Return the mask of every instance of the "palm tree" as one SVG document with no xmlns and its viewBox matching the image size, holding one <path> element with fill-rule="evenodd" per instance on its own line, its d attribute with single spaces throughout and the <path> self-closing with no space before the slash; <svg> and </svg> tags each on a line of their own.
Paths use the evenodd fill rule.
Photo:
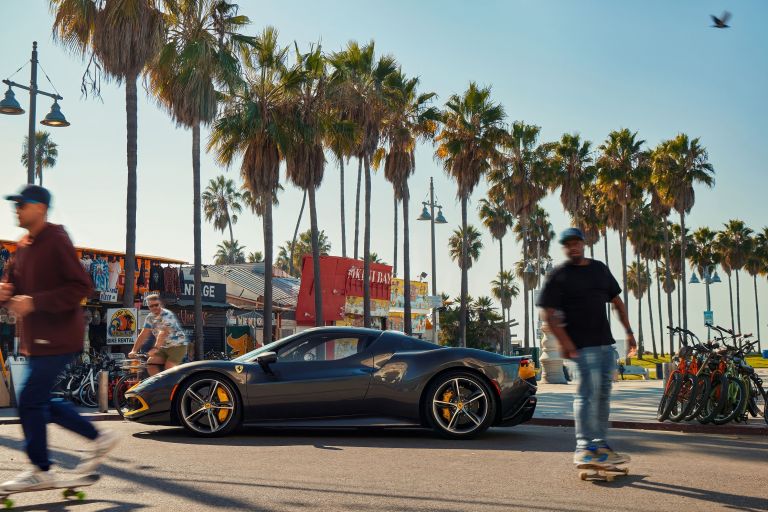
<svg viewBox="0 0 768 512">
<path fill-rule="evenodd" d="M 636 255 L 637 261 L 631 264 L 627 272 L 629 289 L 637 300 L 638 304 L 638 333 L 639 355 L 641 359 L 644 353 L 643 335 L 642 312 L 642 296 L 649 290 L 651 282 L 650 274 L 647 268 L 643 263 L 639 261 L 639 255 Z M 654 345 L 653 352 L 653 357 L 657 358 L 658 356 Z"/>
<path fill-rule="evenodd" d="M 258 263 L 263 261 L 263 253 L 260 251 L 253 251 L 255 252 L 250 252 L 247 256 L 247 262 L 250 263 Z"/>
<path fill-rule="evenodd" d="M 43 186 L 43 169 L 53 167 L 57 164 L 58 150 L 58 145 L 52 141 L 49 131 L 37 131 L 35 134 L 35 154 L 34 161 L 36 174 L 39 180 L 39 185 Z M 28 149 L 29 137 L 25 135 L 23 146 L 23 152 L 21 156 L 21 163 L 28 167 Z"/>
<path fill-rule="evenodd" d="M 200 140 L 201 126 L 210 124 L 216 116 L 218 102 L 217 87 L 233 87 L 240 79 L 240 66 L 237 56 L 245 51 L 246 45 L 254 43 L 252 39 L 241 35 L 237 32 L 250 22 L 248 18 L 238 14 L 238 5 L 219 0 L 162 0 L 165 6 L 166 36 L 163 46 L 149 68 L 150 86 L 159 103 L 165 107 L 178 125 L 192 129 L 193 218 L 195 303 L 195 337 L 198 354 L 202 354 L 203 346 L 202 329 L 203 325 L 201 285 L 202 260 L 201 205 L 201 185 Z M 236 211 L 234 202 L 227 213 L 231 241 L 234 241 L 232 227 Z M 233 195 L 238 193 L 232 185 L 220 191 Z M 209 213 L 206 207 L 206 218 L 210 221 Z"/>
<path fill-rule="evenodd" d="M 594 179 L 595 170 L 592 166 L 591 147 L 591 141 L 582 141 L 578 134 L 564 134 L 559 142 L 553 144 L 553 162 L 555 166 L 555 186 L 560 187 L 560 199 L 565 211 L 575 218 L 584 206 L 586 188 Z"/>
<path fill-rule="evenodd" d="M 364 266 L 363 282 L 364 326 L 371 327 L 370 296 L 370 279 L 371 195 L 371 159 L 379 145 L 381 133 L 381 124 L 387 110 L 383 91 L 385 81 L 397 68 L 395 59 L 388 55 L 375 59 L 373 41 L 362 47 L 355 42 L 350 42 L 344 50 L 332 54 L 329 59 L 334 69 L 331 79 L 332 94 L 339 99 L 339 103 L 344 105 L 348 118 L 360 131 L 359 142 L 356 149 L 356 156 L 361 159 L 365 170 L 365 183 L 363 256 Z"/>
<path fill-rule="evenodd" d="M 372 251 L 369 256 L 369 259 L 371 263 L 382 264 L 386 265 L 386 263 L 377 253 Z"/>
<path fill-rule="evenodd" d="M 275 266 L 295 277 L 301 277 L 303 267 L 302 263 L 305 255 L 313 255 L 312 234 L 311 229 L 300 234 L 297 242 L 291 241 L 286 241 L 284 245 L 278 247 L 278 258 Z M 317 243 L 319 256 L 324 256 L 329 254 L 331 249 L 331 245 L 324 231 L 321 230 L 317 235 Z M 290 259 L 294 260 L 289 263 Z"/>
<path fill-rule="evenodd" d="M 126 241 L 125 258 L 125 284 L 123 302 L 124 306 L 133 306 L 135 290 L 135 258 L 137 191 L 137 81 L 146 65 L 155 57 L 162 43 L 164 28 L 162 13 L 156 9 L 154 0 L 50 0 L 51 9 L 54 15 L 53 32 L 54 38 L 67 48 L 83 56 L 91 52 L 90 64 L 84 75 L 82 89 L 86 93 L 90 90 L 99 94 L 101 71 L 119 83 L 125 81 L 126 107 L 127 155 Z"/>
<path fill-rule="evenodd" d="M 701 146 L 699 138 L 690 139 L 685 133 L 678 136 L 661 144 L 662 150 L 658 157 L 661 161 L 659 167 L 658 172 L 654 173 L 652 183 L 656 187 L 663 202 L 672 207 L 680 216 L 681 231 L 686 234 L 685 221 L 685 215 L 690 212 L 695 203 L 694 185 L 701 184 L 711 187 L 714 183 L 714 169 L 708 160 L 708 154 L 705 148 Z M 683 301 L 682 318 L 683 327 L 687 329 L 687 295 L 685 266 L 683 265 L 681 276 Z M 686 249 L 686 237 L 682 237 L 680 250 L 681 254 L 681 260 L 685 261 Z"/>
<path fill-rule="evenodd" d="M 248 52 L 244 64 L 245 71 L 244 80 L 234 85 L 233 89 L 225 95 L 223 112 L 214 123 L 208 146 L 215 151 L 218 162 L 223 165 L 231 165 L 235 158 L 242 155 L 241 173 L 247 186 L 253 197 L 260 197 L 259 204 L 262 208 L 265 262 L 264 321 L 264 344 L 272 341 L 272 290 L 273 234 L 272 204 L 278 187 L 280 162 L 284 157 L 290 137 L 290 102 L 303 81 L 299 67 L 286 65 L 287 49 L 278 46 L 276 29 L 268 27 L 255 39 L 253 50 Z"/>
<path fill-rule="evenodd" d="M 409 203 L 410 195 L 408 179 L 415 171 L 415 148 L 418 140 L 431 139 L 435 134 L 440 111 L 429 105 L 435 93 L 417 93 L 419 78 L 407 78 L 399 69 L 386 77 L 384 92 L 387 108 L 387 112 L 382 121 L 381 135 L 387 144 L 373 155 L 375 168 L 383 164 L 385 178 L 392 184 L 395 202 L 395 228 L 397 228 L 397 203 L 401 202 L 403 211 L 403 250 L 404 318 L 411 318 L 410 262 Z M 412 322 L 405 321 L 404 324 L 405 334 L 412 335 Z M 397 261 L 397 233 L 395 229 L 395 274 Z"/>
<path fill-rule="evenodd" d="M 230 236 L 230 242 L 234 242 L 233 229 L 233 224 L 238 222 L 238 216 L 242 211 L 242 206 L 240 202 L 242 199 L 242 191 L 236 187 L 233 180 L 225 178 L 222 174 L 216 178 L 210 180 L 208 185 L 202 195 L 203 208 L 206 221 L 212 221 L 215 229 L 221 232 L 228 228 Z"/>
<path fill-rule="evenodd" d="M 501 142 L 504 153 L 502 157 L 493 167 L 489 175 L 490 190 L 488 195 L 504 198 L 504 202 L 509 211 L 518 218 L 518 225 L 522 234 L 521 239 L 524 259 L 529 252 L 528 242 L 532 238 L 528 232 L 528 223 L 540 200 L 544 198 L 554 182 L 550 154 L 552 146 L 548 144 L 537 144 L 540 131 L 539 126 L 529 125 L 519 121 L 513 123 L 508 132 L 504 133 Z M 529 290 L 524 279 L 524 301 L 525 305 L 524 334 L 524 346 L 529 347 Z"/>
<path fill-rule="evenodd" d="M 663 251 L 664 263 L 663 267 L 666 273 L 663 280 L 665 292 L 667 296 L 667 309 L 669 325 L 673 325 L 673 309 L 672 294 L 675 288 L 672 276 L 671 253 L 671 244 L 669 232 L 669 218 L 672 208 L 661 197 L 655 184 L 659 175 L 663 175 L 665 167 L 664 146 L 660 145 L 650 152 L 651 171 L 650 182 L 647 187 L 650 197 L 651 209 L 657 219 L 661 219 L 661 234 L 663 241 Z M 674 331 L 668 330 L 670 354 L 674 354 L 673 346 L 674 338 Z M 657 265 L 657 284 L 660 279 Z M 663 324 L 660 311 L 660 325 Z M 662 354 L 664 353 L 662 341 Z"/>
<path fill-rule="evenodd" d="M 436 156 L 443 164 L 444 170 L 457 182 L 457 195 L 461 201 L 462 217 L 461 233 L 465 237 L 461 245 L 463 256 L 459 257 L 459 262 L 467 262 L 469 257 L 467 250 L 471 245 L 467 237 L 470 233 L 467 220 L 467 212 L 469 197 L 483 175 L 489 171 L 493 163 L 501 160 L 498 146 L 505 134 L 501 124 L 505 117 L 504 108 L 499 104 L 493 103 L 490 98 L 490 88 L 482 88 L 472 81 L 468 88 L 461 96 L 454 94 L 448 100 L 443 116 L 443 130 L 436 139 L 438 144 Z M 468 281 L 467 275 L 468 265 L 464 264 L 461 269 L 460 340 L 460 346 L 466 346 L 466 332 Z"/>
<path fill-rule="evenodd" d="M 512 227 L 514 223 L 514 217 L 498 199 L 490 200 L 484 198 L 480 200 L 479 214 L 484 225 L 490 232 L 493 238 L 499 241 L 499 258 L 500 264 L 498 277 L 501 281 L 498 289 L 503 290 L 507 289 L 503 281 L 507 274 L 504 271 L 503 246 L 503 239 L 507 232 L 508 228 Z M 509 308 L 502 306 L 502 318 L 506 322 L 506 310 Z M 505 329 L 503 343 L 506 350 L 507 338 Z"/>
<path fill-rule="evenodd" d="M 753 230 L 747 227 L 744 221 L 731 219 L 728 223 L 724 224 L 725 229 L 719 235 L 719 244 L 724 250 L 724 259 L 729 269 L 735 272 L 736 282 L 736 315 L 738 332 L 742 332 L 741 321 L 739 272 L 745 265 L 750 254 L 752 254 L 754 245 Z"/>
<path fill-rule="evenodd" d="M 634 274 L 635 280 L 646 275 L 648 280 L 647 287 L 639 296 L 641 297 L 647 293 L 653 355 L 657 358 L 657 354 L 650 287 L 652 283 L 649 268 L 649 254 L 656 255 L 654 248 L 658 247 L 657 233 L 658 235 L 657 220 L 649 204 L 643 204 L 639 210 L 634 210 L 629 227 L 628 236 L 633 246 L 636 260 Z M 639 303 L 638 312 L 638 321 L 639 325 L 638 340 L 640 347 L 644 346 L 642 323 L 642 309 Z M 633 284 L 639 292 L 640 286 L 637 281 Z M 643 276 L 637 273 L 644 268 Z M 644 264 L 641 263 L 641 258 L 645 260 Z M 630 282 L 633 278 L 627 277 Z"/>
<path fill-rule="evenodd" d="M 503 348 L 503 352 L 508 353 L 510 349 L 508 340 L 509 328 L 509 324 L 511 321 L 511 314 L 510 310 L 512 305 L 512 299 L 518 297 L 519 293 L 519 287 L 515 281 L 515 277 L 513 271 L 500 271 L 495 280 L 491 281 L 492 286 L 491 291 L 494 297 L 500 302 L 502 309 L 502 319 L 504 323 L 504 336 L 503 341 L 506 345 Z"/>
<path fill-rule="evenodd" d="M 760 316 L 757 289 L 757 275 L 765 275 L 768 270 L 767 266 L 768 256 L 768 228 L 764 227 L 762 231 L 757 233 L 754 239 L 754 247 L 752 252 L 748 257 L 745 266 L 746 270 L 753 278 L 753 285 L 755 301 L 758 349 L 758 353 L 762 351 L 761 345 L 760 328 Z"/>
<path fill-rule="evenodd" d="M 217 245 L 217 252 L 215 255 L 215 264 L 218 265 L 245 263 L 246 259 L 244 253 L 245 247 L 240 245 L 238 241 L 229 241 L 225 240 Z"/>
<path fill-rule="evenodd" d="M 598 185 L 606 198 L 621 207 L 621 217 L 618 223 L 621 248 L 623 288 L 625 304 L 628 312 L 627 249 L 628 226 L 630 221 L 630 208 L 633 202 L 637 202 L 642 197 L 643 189 L 643 184 L 647 182 L 646 154 L 641 148 L 645 141 L 637 139 L 637 132 L 632 132 L 626 128 L 610 132 L 606 140 L 599 148 L 601 152 L 597 162 L 598 168 Z M 617 219 L 612 219 L 615 224 Z"/>
<path fill-rule="evenodd" d="M 466 231 L 462 228 L 456 229 L 450 237 L 448 244 L 450 257 L 463 270 L 467 270 L 472 267 L 473 262 L 478 260 L 480 252 L 483 247 L 482 236 L 479 230 L 472 225 L 468 225 Z"/>
</svg>

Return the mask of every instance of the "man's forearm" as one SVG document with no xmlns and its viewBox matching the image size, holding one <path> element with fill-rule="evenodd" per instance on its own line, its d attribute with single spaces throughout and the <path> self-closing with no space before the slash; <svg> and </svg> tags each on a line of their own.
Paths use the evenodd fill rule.
<svg viewBox="0 0 768 512">
<path fill-rule="evenodd" d="M 624 327 L 626 332 L 631 333 L 632 331 L 631 326 L 626 310 L 623 300 L 620 299 L 612 301 L 614 310 L 617 316 Z"/>
<path fill-rule="evenodd" d="M 545 317 L 547 324 L 549 330 L 558 342 L 562 349 L 573 350 L 575 349 L 575 345 L 565 329 L 564 328 L 561 321 L 555 311 L 550 309 L 545 309 Z"/>
</svg>

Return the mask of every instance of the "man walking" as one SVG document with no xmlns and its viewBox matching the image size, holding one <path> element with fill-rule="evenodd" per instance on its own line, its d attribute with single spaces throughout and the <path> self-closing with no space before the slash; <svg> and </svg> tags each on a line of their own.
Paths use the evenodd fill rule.
<svg viewBox="0 0 768 512">
<path fill-rule="evenodd" d="M 75 250 L 65 230 L 61 226 L 48 223 L 47 215 L 51 199 L 50 193 L 44 188 L 30 184 L 19 194 L 5 197 L 14 203 L 19 226 L 29 231 L 19 243 L 17 250 L 0 284 L 0 302 L 22 319 L 21 352 L 28 358 L 27 379 L 20 392 L 18 406 L 20 419 L 25 438 L 26 451 L 33 468 L 0 485 L 0 491 L 20 491 L 51 487 L 57 485 L 57 476 L 52 472 L 47 443 L 47 422 L 53 422 L 92 441 L 76 472 L 85 474 L 92 473 L 99 463 L 116 444 L 118 440 L 114 433 L 107 431 L 99 433 L 90 422 L 79 415 L 69 403 L 61 399 L 52 399 L 51 393 L 55 378 L 83 349 L 84 327 L 80 303 L 92 290 L 92 283 L 77 258 Z"/>
<path fill-rule="evenodd" d="M 584 258 L 584 234 L 578 228 L 569 228 L 562 232 L 559 239 L 567 258 L 566 262 L 555 269 L 548 278 L 537 303 L 544 311 L 545 320 L 550 330 L 558 341 L 563 357 L 574 361 L 578 380 L 577 395 L 574 400 L 574 411 L 576 438 L 574 464 L 591 463 L 617 464 L 630 461 L 629 456 L 615 452 L 608 445 L 607 434 L 613 373 L 616 367 L 613 339 L 606 312 L 606 302 L 612 304 L 625 330 L 630 356 L 636 351 L 636 344 L 624 304 L 620 297 L 621 289 L 607 266 L 598 261 Z"/>
</svg>

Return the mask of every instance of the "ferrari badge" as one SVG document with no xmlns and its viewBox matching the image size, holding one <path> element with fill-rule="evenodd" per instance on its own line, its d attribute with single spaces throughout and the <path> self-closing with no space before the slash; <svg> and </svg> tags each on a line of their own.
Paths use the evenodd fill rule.
<svg viewBox="0 0 768 512">
<path fill-rule="evenodd" d="M 238 374 L 243 372 L 243 366 L 241 365 L 237 365 L 235 366 L 235 370 Z"/>
</svg>

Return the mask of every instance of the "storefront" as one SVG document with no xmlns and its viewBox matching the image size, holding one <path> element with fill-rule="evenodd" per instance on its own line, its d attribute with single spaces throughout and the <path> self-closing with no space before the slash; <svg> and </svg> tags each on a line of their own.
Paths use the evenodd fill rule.
<svg viewBox="0 0 768 512">
<path fill-rule="evenodd" d="M 431 308 L 431 302 L 428 292 L 428 283 L 419 281 L 410 281 L 410 288 L 411 310 L 411 319 L 412 335 L 419 337 L 423 337 L 427 331 L 431 331 L 432 327 L 430 316 Z M 389 329 L 404 332 L 404 306 L 405 302 L 404 291 L 404 279 L 394 278 L 392 279 L 390 307 L 388 319 L 389 321 Z"/>
<path fill-rule="evenodd" d="M 362 260 L 332 256 L 320 256 L 320 262 L 322 285 L 322 300 L 323 304 L 322 319 L 323 325 L 340 325 L 363 326 L 363 281 L 364 269 Z M 392 276 L 392 267 L 384 264 L 370 263 L 370 308 L 373 327 L 386 329 L 390 309 Z M 315 284 L 312 256 L 305 256 L 302 265 L 302 276 L 296 311 L 296 325 L 307 327 L 316 325 L 315 318 L 314 296 Z"/>
</svg>

